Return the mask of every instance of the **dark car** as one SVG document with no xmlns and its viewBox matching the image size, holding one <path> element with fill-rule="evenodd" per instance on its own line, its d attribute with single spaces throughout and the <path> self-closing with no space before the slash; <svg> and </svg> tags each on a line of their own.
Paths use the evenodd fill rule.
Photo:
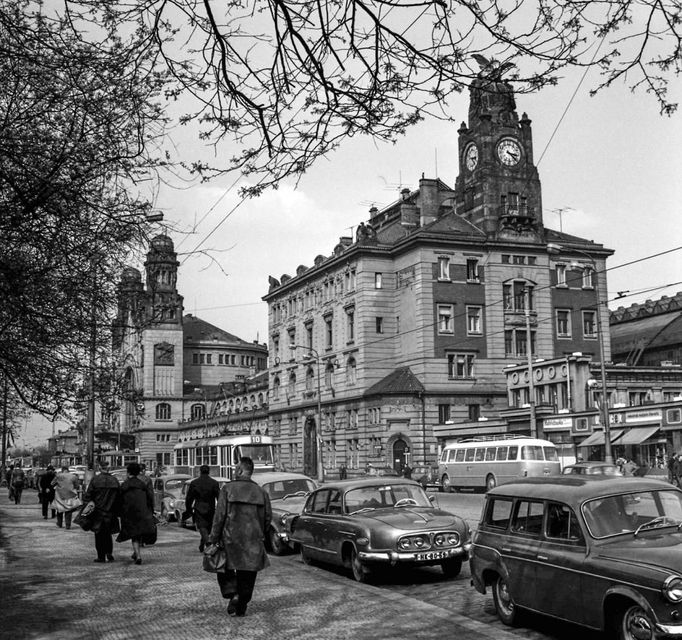
<svg viewBox="0 0 682 640">
<path fill-rule="evenodd" d="M 529 478 L 504 484 L 488 492 L 479 527 L 474 537 L 471 564 L 472 583 L 482 594 L 491 585 L 497 614 L 506 625 L 517 624 L 523 609 L 531 610 L 594 629 L 612 633 L 622 640 L 682 637 L 682 553 L 682 491 L 663 481 L 641 478 L 612 478 L 605 476 L 568 475 L 549 478 Z"/>
<path fill-rule="evenodd" d="M 562 475 L 605 475 L 613 477 L 618 477 L 623 475 L 617 466 L 609 463 L 596 461 L 590 461 L 586 462 L 579 462 L 565 467 L 562 471 Z"/>
<path fill-rule="evenodd" d="M 301 514 L 291 521 L 291 538 L 299 546 L 302 559 L 305 563 L 315 560 L 347 567 L 357 581 L 365 582 L 373 567 L 383 566 L 406 567 L 430 565 L 439 565 L 449 578 L 459 574 L 463 560 L 467 560 L 470 547 L 471 532 L 467 524 L 459 517 L 435 507 L 423 489 L 417 482 L 399 477 L 377 477 L 340 481 L 323 485 L 309 496 Z"/>
<path fill-rule="evenodd" d="M 175 519 L 175 506 L 174 501 L 182 496 L 182 489 L 185 482 L 193 478 L 187 474 L 172 474 L 163 476 L 153 477 L 154 503 L 154 509 L 159 515 L 161 519 L 170 522 Z"/>
<path fill-rule="evenodd" d="M 290 472 L 268 472 L 253 474 L 252 479 L 260 485 L 268 494 L 271 500 L 272 514 L 271 526 L 267 534 L 267 548 L 275 555 L 282 555 L 293 550 L 295 546 L 289 536 L 289 524 L 293 516 L 300 514 L 309 493 L 317 487 L 316 482 L 302 474 Z"/>
</svg>

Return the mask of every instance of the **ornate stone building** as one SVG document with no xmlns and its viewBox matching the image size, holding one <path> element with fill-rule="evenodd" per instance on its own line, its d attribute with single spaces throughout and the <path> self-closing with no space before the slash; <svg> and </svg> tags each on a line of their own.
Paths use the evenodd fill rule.
<svg viewBox="0 0 682 640">
<path fill-rule="evenodd" d="M 606 299 L 605 261 L 612 251 L 591 241 L 547 229 L 543 223 L 541 186 L 533 155 L 531 120 L 525 115 L 518 117 L 512 88 L 496 74 L 482 74 L 472 87 L 468 122 L 459 128 L 459 173 L 453 189 L 438 178 L 420 178 L 417 189 L 403 189 L 398 200 L 380 211 L 372 207 L 369 219 L 360 224 L 355 238 L 342 237 L 330 255 L 318 255 L 311 266 L 298 265 L 293 276 L 270 277 L 270 288 L 264 299 L 269 304 L 270 393 L 270 430 L 280 444 L 283 463 L 314 475 L 320 456 L 327 475 L 344 463 L 353 472 L 369 464 L 402 467 L 408 459 L 411 464 L 434 463 L 438 452 L 437 427 L 440 439 L 486 432 L 486 424 L 508 405 L 504 366 L 526 362 L 529 347 L 538 359 L 579 352 L 599 358 L 598 313 L 602 326 L 608 326 L 608 309 L 598 301 Z M 602 345 L 608 358 L 610 348 L 607 331 Z"/>
<path fill-rule="evenodd" d="M 248 428 L 255 408 L 259 409 L 261 426 L 265 425 L 264 415 L 267 404 L 267 390 L 262 378 L 267 366 L 267 346 L 254 342 L 247 342 L 190 314 L 183 315 L 183 300 L 177 289 L 178 263 L 172 240 L 167 235 L 159 235 L 152 240 L 145 264 L 145 284 L 138 269 L 129 268 L 123 274 L 119 289 L 119 308 L 114 330 L 114 352 L 117 358 L 118 374 L 123 386 L 120 428 L 123 433 L 134 435 L 135 451 L 150 468 L 170 465 L 173 447 L 178 439 L 216 435 L 230 429 L 244 430 L 244 418 L 238 415 L 246 410 Z"/>
</svg>

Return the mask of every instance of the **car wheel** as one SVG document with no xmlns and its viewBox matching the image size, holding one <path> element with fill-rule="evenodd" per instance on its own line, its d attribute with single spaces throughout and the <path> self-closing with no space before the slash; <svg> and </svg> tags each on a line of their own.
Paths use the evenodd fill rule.
<svg viewBox="0 0 682 640">
<path fill-rule="evenodd" d="M 279 535 L 277 531 L 271 526 L 268 537 L 270 548 L 273 554 L 277 556 L 285 555 L 286 547 Z"/>
<path fill-rule="evenodd" d="M 446 578 L 455 578 L 460 574 L 462 566 L 462 558 L 455 558 L 442 561 L 441 564 L 442 571 Z"/>
<path fill-rule="evenodd" d="M 495 608 L 499 618 L 505 625 L 512 626 L 518 621 L 518 611 L 509 591 L 507 582 L 505 578 L 498 576 L 493 586 L 493 596 Z"/>
<path fill-rule="evenodd" d="M 300 555 L 301 559 L 304 564 L 308 565 L 312 564 L 312 560 L 308 554 L 304 546 L 301 543 L 300 548 Z"/>
<path fill-rule="evenodd" d="M 493 489 L 497 486 L 497 482 L 495 477 L 493 474 L 489 474 L 486 478 L 486 491 L 489 491 Z"/>
<path fill-rule="evenodd" d="M 449 477 L 446 473 L 442 477 L 441 481 L 441 485 L 443 492 L 448 493 L 452 490 Z"/>
<path fill-rule="evenodd" d="M 350 564 L 353 577 L 356 581 L 362 583 L 367 582 L 368 578 L 368 572 L 366 568 L 361 561 L 357 552 L 354 546 L 351 551 L 350 558 Z"/>
<path fill-rule="evenodd" d="M 647 611 L 639 605 L 634 604 L 626 608 L 617 624 L 617 636 L 618 640 L 652 640 L 655 638 L 654 623 L 651 617 Z"/>
</svg>

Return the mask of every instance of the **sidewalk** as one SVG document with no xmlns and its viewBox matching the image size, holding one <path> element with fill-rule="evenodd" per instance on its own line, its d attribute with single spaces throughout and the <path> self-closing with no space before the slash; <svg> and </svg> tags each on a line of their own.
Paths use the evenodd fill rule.
<svg viewBox="0 0 682 640">
<path fill-rule="evenodd" d="M 55 640 L 156 638 L 210 640 L 215 638 L 320 640 L 369 638 L 376 640 L 399 638 L 424 640 L 448 638 L 518 640 L 518 636 L 496 629 L 440 607 L 369 585 L 359 584 L 341 574 L 302 564 L 296 556 L 271 557 L 271 566 L 259 574 L 253 599 L 245 618 L 229 618 L 213 575 L 203 572 L 196 534 L 170 524 L 159 528 L 158 544 L 143 550 L 143 565 L 132 565 L 130 543 L 114 544 L 115 563 L 95 564 L 94 535 L 75 527 L 69 531 L 57 528 L 53 519 L 43 520 L 35 491 L 25 490 L 22 505 L 10 504 L 3 489 L 0 498 L 0 635 L 18 640 L 26 638 Z"/>
</svg>

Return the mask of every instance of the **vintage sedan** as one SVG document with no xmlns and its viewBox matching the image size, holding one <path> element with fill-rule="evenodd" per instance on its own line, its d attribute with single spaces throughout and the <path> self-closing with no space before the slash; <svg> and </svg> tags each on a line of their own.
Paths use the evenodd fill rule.
<svg viewBox="0 0 682 640">
<path fill-rule="evenodd" d="M 266 534 L 267 548 L 275 555 L 282 555 L 295 549 L 294 543 L 289 538 L 289 523 L 293 516 L 300 514 L 306 501 L 308 494 L 317 487 L 316 482 L 307 476 L 299 473 L 287 472 L 264 472 L 253 474 L 252 479 L 260 485 L 270 496 L 272 511 L 272 519 L 270 529 Z"/>
<path fill-rule="evenodd" d="M 341 481 L 325 484 L 309 496 L 301 514 L 291 521 L 291 538 L 299 547 L 303 563 L 315 560 L 347 567 L 358 582 L 366 581 L 372 569 L 381 566 L 406 567 L 432 565 L 440 565 L 448 578 L 459 575 L 463 561 L 467 559 L 471 541 L 471 531 L 462 518 L 435 507 L 421 486 L 415 481 L 397 477 L 378 477 Z"/>
<path fill-rule="evenodd" d="M 562 471 L 562 475 L 607 475 L 613 477 L 619 477 L 623 475 L 616 465 L 604 462 L 596 461 L 588 461 L 586 462 L 578 462 L 574 464 L 566 466 Z"/>
<path fill-rule="evenodd" d="M 507 625 L 517 624 L 522 610 L 530 610 L 591 628 L 608 632 L 623 640 L 648 640 L 682 636 L 682 491 L 663 481 L 643 478 L 569 475 L 550 478 L 529 478 L 504 484 L 488 492 L 479 527 L 475 535 L 470 565 L 473 585 L 483 594 L 490 585 L 498 616 Z"/>
<path fill-rule="evenodd" d="M 152 478 L 154 494 L 154 511 L 159 514 L 160 518 L 169 522 L 173 521 L 175 517 L 175 506 L 174 501 L 181 497 L 182 488 L 185 482 L 193 478 L 187 474 L 170 474 Z"/>
</svg>

